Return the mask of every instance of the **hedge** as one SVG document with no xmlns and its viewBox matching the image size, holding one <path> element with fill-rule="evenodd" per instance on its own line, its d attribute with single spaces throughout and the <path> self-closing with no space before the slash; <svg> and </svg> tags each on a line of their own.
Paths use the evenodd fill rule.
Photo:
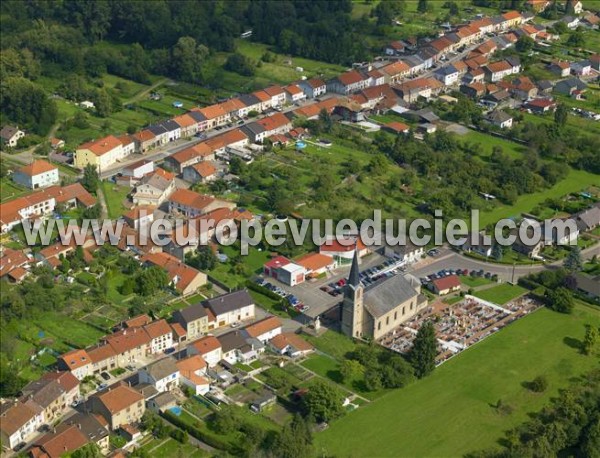
<svg viewBox="0 0 600 458">
<path fill-rule="evenodd" d="M 232 445 L 205 431 L 195 428 L 194 426 L 184 422 L 176 415 L 169 411 L 166 411 L 159 414 L 164 418 L 171 423 L 182 429 L 195 438 L 217 449 L 232 452 L 234 448 Z"/>
</svg>

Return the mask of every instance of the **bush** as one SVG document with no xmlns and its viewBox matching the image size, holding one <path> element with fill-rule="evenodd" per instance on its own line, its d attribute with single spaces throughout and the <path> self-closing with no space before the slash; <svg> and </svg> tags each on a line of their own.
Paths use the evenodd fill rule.
<svg viewBox="0 0 600 458">
<path fill-rule="evenodd" d="M 546 391 L 548 387 L 548 382 L 545 376 L 537 376 L 529 385 L 530 390 L 534 392 L 539 393 Z"/>
<path fill-rule="evenodd" d="M 185 445 L 188 441 L 188 433 L 185 431 L 181 429 L 173 429 L 175 430 L 171 431 L 170 436 L 177 441 Z"/>
<path fill-rule="evenodd" d="M 226 451 L 230 451 L 232 448 L 231 444 L 224 441 L 214 435 L 199 429 L 182 421 L 179 417 L 168 411 L 161 413 L 161 415 L 170 422 L 188 433 L 197 439 L 215 448 Z"/>
</svg>

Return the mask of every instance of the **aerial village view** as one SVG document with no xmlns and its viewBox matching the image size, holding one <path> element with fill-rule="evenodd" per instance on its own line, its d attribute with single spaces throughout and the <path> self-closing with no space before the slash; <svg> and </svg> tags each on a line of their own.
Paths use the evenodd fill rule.
<svg viewBox="0 0 600 458">
<path fill-rule="evenodd" d="M 59 458 L 263 457 L 267 458 L 490 457 L 600 457 L 600 0 L 6 0 L 0 3 L 0 441 L 2 457 Z"/>
</svg>

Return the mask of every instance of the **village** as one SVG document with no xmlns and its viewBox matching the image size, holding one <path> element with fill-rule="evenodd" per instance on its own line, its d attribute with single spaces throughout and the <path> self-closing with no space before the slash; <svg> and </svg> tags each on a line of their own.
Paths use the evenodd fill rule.
<svg viewBox="0 0 600 458">
<path fill-rule="evenodd" d="M 538 79 L 523 75 L 524 63 L 509 50 L 525 46 L 551 47 L 559 38 L 556 25 L 536 19 L 552 2 L 528 0 L 526 10 L 471 18 L 466 24 L 448 25 L 438 38 L 391 41 L 372 62 L 358 63 L 335 78 L 305 77 L 287 86 L 274 85 L 208 106 L 194 108 L 133 133 L 103 136 L 67 152 L 63 139 L 51 137 L 52 152 L 23 164 L 12 162 L 0 204 L 0 279 L 12 288 L 49 281 L 57 288 L 74 288 L 83 305 L 63 304 L 65 312 L 46 329 L 36 319 L 35 334 L 18 327 L 15 335 L 34 350 L 29 361 L 51 358 L 51 364 L 37 366 L 17 396 L 1 399 L 2 456 L 60 457 L 94 444 L 103 456 L 173 456 L 175 448 L 189 456 L 208 456 L 220 452 L 241 454 L 245 428 L 255 427 L 263 436 L 286 424 L 297 412 L 311 413 L 310 395 L 326 385 L 336 391 L 336 402 L 344 413 L 358 410 L 399 385 L 365 387 L 361 375 L 338 375 L 348 358 L 368 346 L 396 357 L 409 355 L 421 327 L 433 322 L 437 345 L 435 363 L 437 367 L 544 306 L 538 283 L 522 284 L 519 279 L 561 266 L 573 251 L 563 246 L 575 242 L 581 268 L 573 272 L 575 297 L 596 305 L 600 299 L 600 278 L 596 266 L 600 236 L 600 191 L 598 183 L 559 197 L 573 205 L 556 216 L 541 218 L 531 207 L 519 213 L 518 225 L 548 224 L 551 220 L 572 221 L 577 229 L 560 238 L 553 235 L 532 246 L 517 241 L 501 253 L 492 245 L 470 241 L 459 247 L 365 245 L 357 234 L 347 234 L 348 244 L 332 239 L 293 255 L 265 247 L 253 248 L 246 260 L 216 242 L 217 225 L 296 217 L 298 206 L 289 214 L 265 214 L 240 203 L 239 170 L 278 152 L 298 156 L 308 147 L 324 155 L 338 147 L 335 140 L 310 130 L 314 123 L 334 122 L 366 136 L 378 133 L 425 142 L 435 132 L 474 133 L 508 141 L 518 123 L 555 113 L 568 100 L 586 103 L 589 84 L 597 85 L 600 74 L 600 53 L 579 52 L 576 60 L 543 57 L 534 64 L 553 79 Z M 88 233 L 82 245 L 53 233 L 51 245 L 24 246 L 24 223 L 46 224 L 51 220 L 77 221 L 85 218 L 124 223 L 117 240 L 106 234 Z M 182 245 L 174 238 L 164 246 L 146 242 L 148 226 L 158 220 L 183 221 L 186 234 L 195 234 Z M 568 0 L 559 22 L 570 32 L 580 27 L 598 31 L 600 15 L 585 10 L 582 2 Z M 481 110 L 483 124 L 447 119 L 447 108 L 459 104 L 459 93 Z M 7 124 L 0 130 L 4 157 L 29 133 Z M 600 110 L 573 108 L 567 115 L 598 123 Z M 215 425 L 228 415 L 236 418 L 242 429 L 219 430 Z M 328 419 L 317 414 L 315 432 L 330 428 Z M 478 235 L 479 241 L 491 234 L 486 227 Z M 159 438 L 156 432 L 164 427 L 171 432 Z M 484 200 L 495 201 L 498 197 L 487 193 Z M 227 191 L 215 187 L 227 182 Z M 5 198 L 14 189 L 19 196 Z"/>
</svg>

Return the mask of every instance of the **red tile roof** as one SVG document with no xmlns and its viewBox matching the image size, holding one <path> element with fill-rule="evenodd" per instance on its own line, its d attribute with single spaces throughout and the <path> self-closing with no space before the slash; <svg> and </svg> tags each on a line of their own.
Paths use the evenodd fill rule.
<svg viewBox="0 0 600 458">
<path fill-rule="evenodd" d="M 358 83 L 359 82 L 364 80 L 363 76 L 359 73 L 358 72 L 353 70 L 342 74 L 337 77 L 337 78 L 340 82 L 341 83 L 346 86 Z"/>
<path fill-rule="evenodd" d="M 385 124 L 385 128 L 386 127 L 399 133 L 403 133 L 409 130 L 410 128 L 409 126 L 401 122 L 397 122 L 396 121 Z"/>
<path fill-rule="evenodd" d="M 57 169 L 57 167 L 44 160 L 35 160 L 30 164 L 22 167 L 17 171 L 31 177 Z"/>
<path fill-rule="evenodd" d="M 320 253 L 309 253 L 297 259 L 296 263 L 308 270 L 312 271 L 319 270 L 332 265 L 334 261 L 332 257 L 328 255 L 324 255 Z"/>
<path fill-rule="evenodd" d="M 455 275 L 451 275 L 433 280 L 432 282 L 436 288 L 440 291 L 457 288 L 461 286 L 461 283 L 459 277 Z"/>
<path fill-rule="evenodd" d="M 95 395 L 111 414 L 115 414 L 122 411 L 136 403 L 144 400 L 144 396 L 137 391 L 124 384 L 118 384 L 118 385 L 111 387 L 106 391 Z"/>
<path fill-rule="evenodd" d="M 221 348 L 221 344 L 217 338 L 213 336 L 204 336 L 191 345 L 203 356 L 217 349 Z"/>
<path fill-rule="evenodd" d="M 217 172 L 217 168 L 211 163 L 206 161 L 202 161 L 191 166 L 201 177 L 206 178 L 212 176 Z"/>
<path fill-rule="evenodd" d="M 86 149 L 90 151 L 97 156 L 101 156 L 108 153 L 118 147 L 122 145 L 121 141 L 113 135 L 110 135 L 101 139 L 85 143 L 79 146 L 76 150 L 81 150 Z"/>
<path fill-rule="evenodd" d="M 245 331 L 252 337 L 257 338 L 262 335 L 268 332 L 273 331 L 277 329 L 282 327 L 282 323 L 280 319 L 274 316 L 270 316 L 254 323 L 250 325 L 246 326 Z"/>
<path fill-rule="evenodd" d="M 81 349 L 77 349 L 66 353 L 59 358 L 65 363 L 68 368 L 72 371 L 78 368 L 92 363 L 91 359 L 86 350 Z"/>
<path fill-rule="evenodd" d="M 215 201 L 215 198 L 211 196 L 200 194 L 196 192 L 186 189 L 181 188 L 176 190 L 170 197 L 169 200 L 180 205 L 198 210 L 202 210 Z"/>
</svg>

